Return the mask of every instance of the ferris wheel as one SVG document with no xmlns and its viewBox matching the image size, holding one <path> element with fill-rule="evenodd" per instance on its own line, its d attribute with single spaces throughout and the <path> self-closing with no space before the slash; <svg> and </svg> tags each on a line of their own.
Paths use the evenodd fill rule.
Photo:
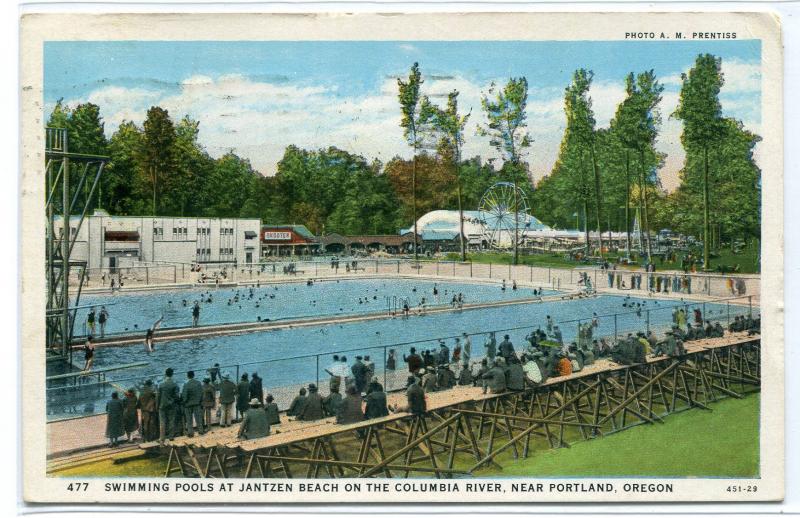
<svg viewBox="0 0 800 518">
<path fill-rule="evenodd" d="M 529 213 L 530 209 L 525 191 L 509 182 L 499 182 L 490 187 L 483 195 L 479 203 L 485 239 L 492 248 L 509 248 L 513 246 L 516 234 L 523 232 L 529 220 Z"/>
</svg>

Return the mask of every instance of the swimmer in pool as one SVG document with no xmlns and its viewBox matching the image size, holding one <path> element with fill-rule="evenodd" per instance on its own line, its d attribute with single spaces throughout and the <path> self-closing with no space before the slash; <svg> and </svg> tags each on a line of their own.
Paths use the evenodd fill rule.
<svg viewBox="0 0 800 518">
<path fill-rule="evenodd" d="M 164 318 L 163 315 L 147 330 L 145 338 L 145 346 L 147 354 L 154 352 L 155 348 L 154 335 L 156 329 L 160 326 Z"/>
</svg>

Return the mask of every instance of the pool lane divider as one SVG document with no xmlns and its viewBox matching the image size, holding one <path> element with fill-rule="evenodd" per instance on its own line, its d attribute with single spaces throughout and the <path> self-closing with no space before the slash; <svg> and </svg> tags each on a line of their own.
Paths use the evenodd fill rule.
<svg viewBox="0 0 800 518">
<path fill-rule="evenodd" d="M 161 329 L 156 333 L 156 339 L 161 342 L 206 337 L 234 335 L 277 329 L 358 322 L 394 318 L 403 318 L 402 313 L 390 314 L 383 312 L 335 317 L 328 316 L 316 318 L 237 323 L 192 327 Z M 409 317 L 423 316 L 433 314 L 458 312 L 465 310 L 473 310 L 524 304 L 567 301 L 579 298 L 591 298 L 596 296 L 574 292 L 540 297 L 480 303 L 466 304 L 459 308 L 449 306 L 428 309 L 421 313 L 412 310 Z M 144 334 L 140 333 L 135 335 L 125 335 L 95 340 L 95 347 L 111 347 L 137 345 L 142 345 L 144 341 Z M 77 341 L 71 348 L 78 350 L 84 346 Z"/>
</svg>

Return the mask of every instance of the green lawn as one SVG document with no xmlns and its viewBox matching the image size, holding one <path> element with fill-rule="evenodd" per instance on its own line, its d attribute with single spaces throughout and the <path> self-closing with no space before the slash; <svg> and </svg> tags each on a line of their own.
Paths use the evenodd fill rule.
<svg viewBox="0 0 800 518">
<path fill-rule="evenodd" d="M 754 248 L 746 248 L 736 255 L 728 248 L 713 252 L 711 260 L 712 271 L 716 272 L 719 266 L 724 266 L 731 269 L 738 264 L 740 273 L 759 273 L 758 250 Z M 543 267 L 570 268 L 594 266 L 594 262 L 586 263 L 565 258 L 565 254 L 533 254 L 533 255 L 519 255 L 519 264 Z M 511 264 L 514 256 L 511 252 L 481 252 L 467 254 L 467 260 L 476 263 Z M 662 270 L 676 270 L 680 268 L 680 259 L 675 263 L 663 263 L 659 260 L 655 259 L 657 267 Z M 460 253 L 446 253 L 444 259 L 448 261 L 460 261 Z M 613 263 L 619 254 L 606 254 L 606 259 Z M 628 267 L 622 266 L 622 268 L 641 269 L 641 265 L 633 265 Z"/>
<path fill-rule="evenodd" d="M 539 452 L 524 460 L 515 460 L 508 456 L 499 460 L 503 470 L 481 471 L 480 476 L 522 476 L 545 477 L 601 476 L 720 477 L 752 477 L 758 475 L 759 455 L 759 393 L 754 393 L 740 400 L 726 399 L 711 405 L 713 411 L 693 410 L 665 417 L 664 424 L 638 426 L 603 438 L 576 443 L 571 447 Z"/>
<path fill-rule="evenodd" d="M 742 399 L 725 399 L 711 405 L 712 412 L 695 409 L 666 417 L 663 424 L 638 426 L 603 438 L 575 443 L 572 447 L 553 450 L 538 450 L 525 460 L 514 460 L 510 452 L 501 454 L 497 459 L 503 469 L 482 469 L 475 474 L 481 477 L 529 476 L 533 477 L 620 476 L 752 477 L 758 475 L 759 453 L 759 393 L 754 393 Z M 57 472 L 55 476 L 73 477 L 90 476 L 145 476 L 163 477 L 167 457 L 152 459 L 143 458 L 115 465 L 112 461 L 103 461 Z M 466 464 L 457 468 L 469 468 Z"/>
</svg>

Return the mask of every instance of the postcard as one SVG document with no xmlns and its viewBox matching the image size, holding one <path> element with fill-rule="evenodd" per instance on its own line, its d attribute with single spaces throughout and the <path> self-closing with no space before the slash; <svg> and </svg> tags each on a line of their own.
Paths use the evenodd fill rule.
<svg viewBox="0 0 800 518">
<path fill-rule="evenodd" d="M 101 14 L 28 13 L 21 17 L 21 310 L 23 495 L 27 503 L 676 502 L 776 501 L 784 498 L 782 49 L 780 18 L 768 12 L 641 12 Z"/>
</svg>

